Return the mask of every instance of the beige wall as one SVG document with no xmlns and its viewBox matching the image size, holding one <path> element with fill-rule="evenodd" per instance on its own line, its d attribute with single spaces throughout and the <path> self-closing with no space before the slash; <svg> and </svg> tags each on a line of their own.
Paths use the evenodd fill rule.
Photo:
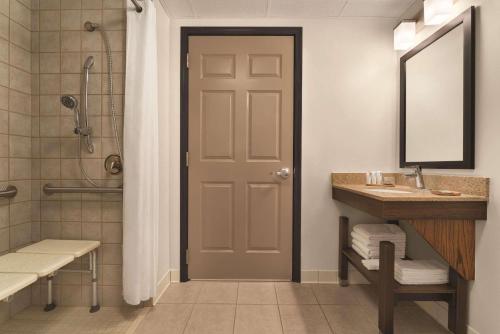
<svg viewBox="0 0 500 334">
<path fill-rule="evenodd" d="M 31 216 L 31 133 L 32 129 L 30 116 L 31 110 L 30 102 L 31 94 L 31 1 L 3 0 L 0 3 L 0 185 L 12 184 L 17 186 L 19 193 L 13 200 L 0 199 L 0 254 L 6 253 L 31 242 L 32 233 Z M 18 293 L 12 304 L 0 303 L 0 322 L 8 317 L 10 313 L 14 313 L 29 305 L 31 301 L 30 287 Z"/>
<path fill-rule="evenodd" d="M 498 262 L 500 230 L 500 184 L 498 180 L 500 176 L 500 161 L 499 154 L 500 134 L 499 130 L 500 116 L 498 109 L 500 102 L 498 91 L 500 84 L 500 47 L 498 41 L 498 33 L 500 29 L 500 2 L 496 0 L 457 0 L 455 4 L 455 11 L 457 15 L 472 5 L 478 6 L 477 10 L 476 56 L 476 169 L 472 171 L 444 170 L 433 170 L 428 172 L 478 175 L 491 178 L 490 193 L 490 201 L 488 207 L 488 221 L 478 221 L 476 225 L 476 280 L 470 283 L 470 305 L 469 315 L 470 333 L 492 334 L 500 332 L 500 325 L 498 319 L 498 311 L 500 307 L 500 290 L 497 285 L 500 280 L 500 266 Z M 426 257 L 434 255 L 427 246 L 418 236 L 414 235 L 409 238 L 410 248 L 410 255 L 414 257 Z M 418 40 L 423 40 L 439 27 L 426 27 L 418 32 Z M 446 311 L 433 307 L 432 311 L 446 317 Z"/>
<path fill-rule="evenodd" d="M 304 35 L 303 58 L 303 120 L 302 224 L 302 270 L 337 270 L 338 216 L 342 213 L 349 214 L 356 223 L 374 219 L 332 201 L 329 177 L 331 171 L 395 170 L 396 161 L 397 78 L 398 74 L 397 54 L 393 50 L 392 30 L 396 22 L 390 19 L 353 18 L 297 20 L 264 19 L 260 20 L 174 20 L 172 25 L 171 76 L 172 80 L 170 130 L 172 168 L 171 173 L 171 210 L 172 236 L 171 240 L 172 268 L 179 269 L 179 110 L 180 106 L 179 69 L 180 26 L 302 26 Z"/>
</svg>

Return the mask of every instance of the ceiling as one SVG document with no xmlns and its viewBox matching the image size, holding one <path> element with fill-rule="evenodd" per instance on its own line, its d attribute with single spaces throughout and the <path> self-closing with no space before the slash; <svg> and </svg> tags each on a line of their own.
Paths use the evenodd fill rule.
<svg viewBox="0 0 500 334">
<path fill-rule="evenodd" d="M 423 0 L 163 0 L 170 15 L 176 18 L 299 18 L 356 17 L 371 17 L 402 18 L 408 10 Z"/>
</svg>

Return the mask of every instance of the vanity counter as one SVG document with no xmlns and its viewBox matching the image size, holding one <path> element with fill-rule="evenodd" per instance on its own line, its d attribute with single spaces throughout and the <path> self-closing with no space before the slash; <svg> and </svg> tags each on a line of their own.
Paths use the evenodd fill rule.
<svg viewBox="0 0 500 334">
<path fill-rule="evenodd" d="M 332 193 L 332 198 L 337 201 L 376 217 L 389 221 L 405 220 L 466 280 L 473 280 L 475 273 L 474 267 L 475 237 L 475 220 L 487 220 L 487 209 L 489 189 L 489 179 L 481 177 L 432 175 L 424 175 L 425 183 L 430 189 L 460 191 L 462 196 L 442 196 L 433 194 L 428 190 L 417 190 L 403 174 L 383 174 L 394 178 L 396 187 L 372 186 L 365 185 L 365 174 L 359 173 L 332 173 L 331 177 Z"/>
<path fill-rule="evenodd" d="M 372 198 L 379 201 L 406 202 L 410 201 L 413 202 L 463 202 L 487 202 L 489 199 L 483 196 L 464 194 L 458 196 L 447 196 L 435 195 L 429 190 L 420 190 L 407 186 L 397 186 L 393 187 L 379 186 L 370 186 L 355 184 L 331 184 L 333 189 L 349 191 L 354 193 Z"/>
</svg>

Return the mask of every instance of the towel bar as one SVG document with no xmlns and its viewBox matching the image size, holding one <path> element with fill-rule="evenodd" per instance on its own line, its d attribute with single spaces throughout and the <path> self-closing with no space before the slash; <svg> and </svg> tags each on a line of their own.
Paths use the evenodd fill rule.
<svg viewBox="0 0 500 334">
<path fill-rule="evenodd" d="M 119 187 L 54 187 L 49 184 L 45 184 L 43 188 L 44 194 L 51 195 L 57 193 L 123 193 L 123 188 Z"/>
<path fill-rule="evenodd" d="M 0 198 L 10 198 L 15 197 L 17 193 L 17 188 L 14 186 L 10 185 L 4 190 L 0 190 Z"/>
</svg>

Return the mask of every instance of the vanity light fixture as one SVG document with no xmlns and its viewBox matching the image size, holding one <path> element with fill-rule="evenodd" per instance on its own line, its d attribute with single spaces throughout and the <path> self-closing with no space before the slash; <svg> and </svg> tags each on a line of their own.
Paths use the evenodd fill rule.
<svg viewBox="0 0 500 334">
<path fill-rule="evenodd" d="M 403 21 L 394 28 L 394 49 L 398 51 L 404 51 L 410 49 L 414 45 L 416 38 L 416 21 Z"/>
<path fill-rule="evenodd" d="M 453 0 L 424 0 L 424 25 L 439 25 L 443 23 L 450 17 L 453 12 Z"/>
</svg>

